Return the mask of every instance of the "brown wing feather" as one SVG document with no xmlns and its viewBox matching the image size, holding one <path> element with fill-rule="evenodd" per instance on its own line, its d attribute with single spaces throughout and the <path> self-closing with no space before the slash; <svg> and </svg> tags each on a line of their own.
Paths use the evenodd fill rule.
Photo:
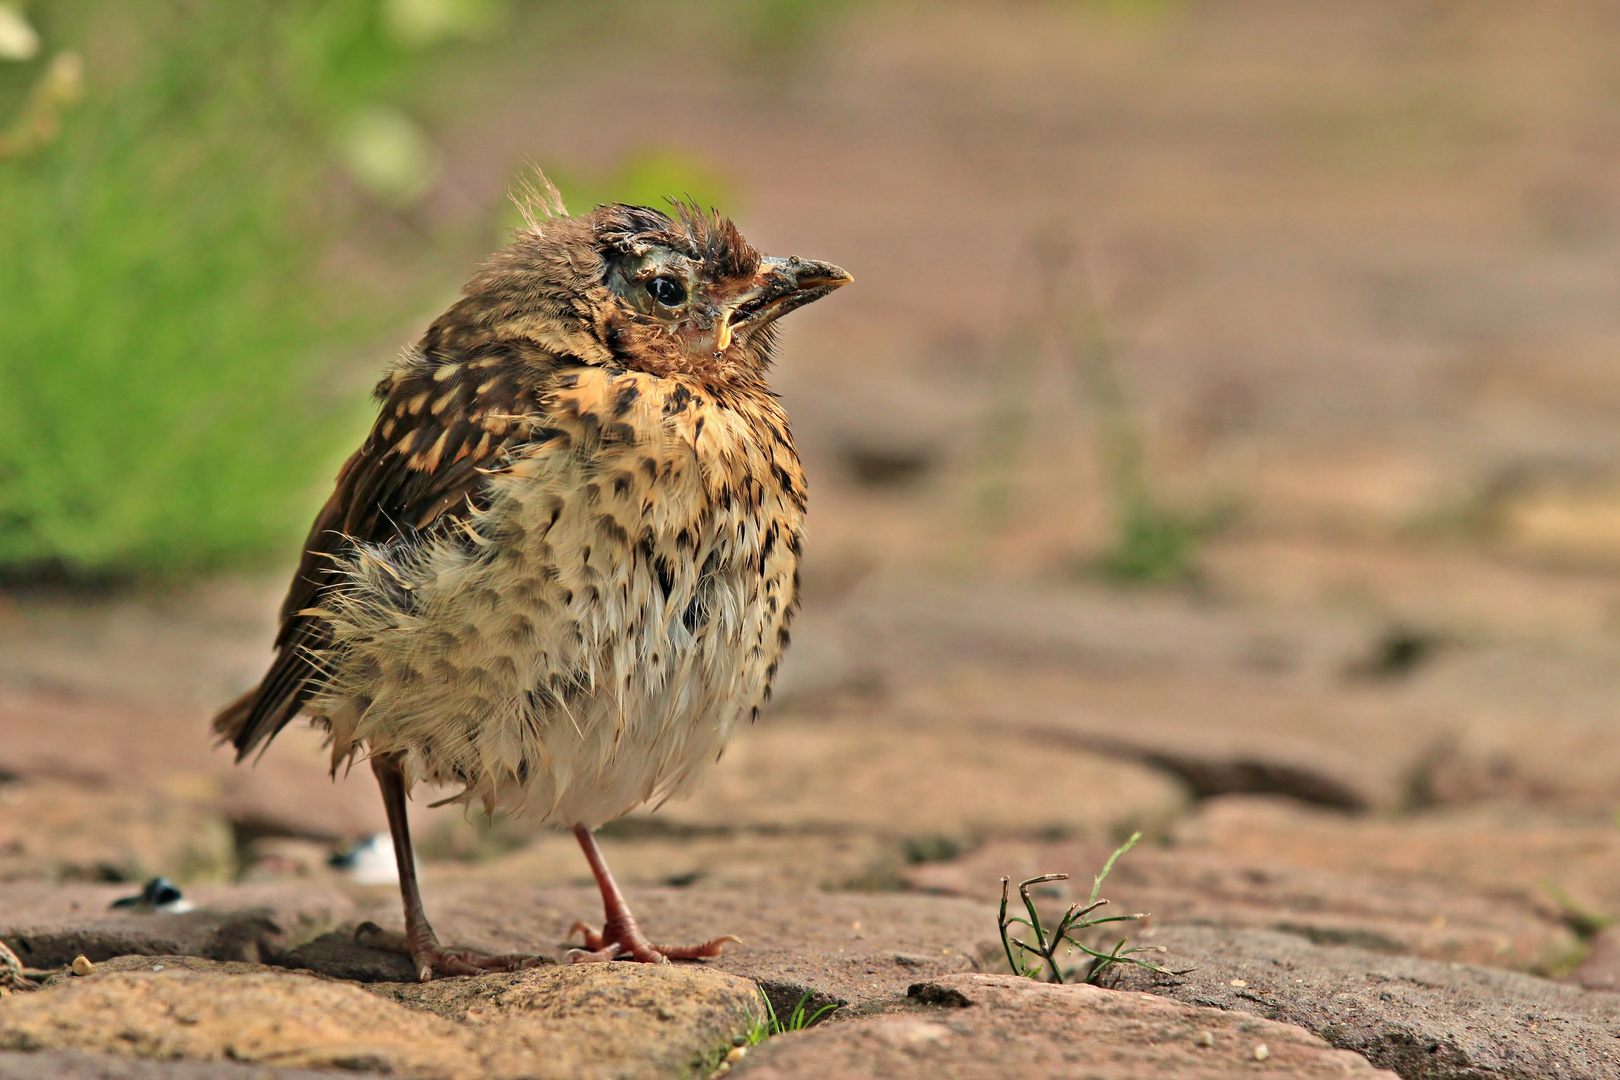
<svg viewBox="0 0 1620 1080">
<path fill-rule="evenodd" d="M 333 493 L 315 519 L 282 610 L 275 658 L 260 685 L 225 708 L 213 721 L 213 731 L 236 747 L 239 759 L 275 736 L 319 689 L 322 673 L 313 657 L 331 643 L 325 621 L 311 612 L 331 589 L 333 564 L 358 542 L 383 543 L 456 520 L 456 509 L 478 504 L 490 468 L 500 466 L 510 445 L 527 437 L 527 427 L 516 418 L 535 409 L 537 387 L 556 360 L 516 343 L 491 343 L 461 355 L 409 356 L 376 389 L 382 407 L 368 439 L 340 470 Z"/>
</svg>

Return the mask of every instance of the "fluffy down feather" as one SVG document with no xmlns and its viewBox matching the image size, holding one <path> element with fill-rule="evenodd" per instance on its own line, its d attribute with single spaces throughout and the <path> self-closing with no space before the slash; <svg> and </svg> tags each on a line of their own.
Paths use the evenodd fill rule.
<svg viewBox="0 0 1620 1080">
<path fill-rule="evenodd" d="M 337 564 L 339 579 L 318 612 L 331 640 L 308 657 L 326 678 L 307 708 L 330 725 L 334 768 L 360 748 L 403 753 L 411 777 L 462 789 L 458 798 L 565 823 L 596 825 L 685 788 L 720 752 L 733 727 L 761 704 L 786 641 L 802 530 L 803 482 L 779 489 L 755 478 L 799 475 L 783 415 L 770 397 L 724 402 L 685 379 L 582 366 L 562 368 L 484 493 L 486 504 L 447 528 L 354 547 Z"/>
</svg>

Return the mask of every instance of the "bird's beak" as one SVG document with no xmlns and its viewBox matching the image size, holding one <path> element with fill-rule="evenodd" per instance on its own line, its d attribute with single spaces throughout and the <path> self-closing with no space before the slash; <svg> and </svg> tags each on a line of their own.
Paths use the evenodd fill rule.
<svg viewBox="0 0 1620 1080">
<path fill-rule="evenodd" d="M 727 329 L 766 323 L 788 312 L 825 296 L 853 279 L 848 272 L 833 264 L 792 257 L 788 258 L 766 257 L 762 260 L 758 286 L 749 292 L 731 312 Z"/>
</svg>

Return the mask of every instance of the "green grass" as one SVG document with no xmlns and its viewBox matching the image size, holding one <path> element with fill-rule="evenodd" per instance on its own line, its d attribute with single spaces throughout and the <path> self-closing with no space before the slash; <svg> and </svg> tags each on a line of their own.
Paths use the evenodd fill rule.
<svg viewBox="0 0 1620 1080">
<path fill-rule="evenodd" d="M 1069 879 L 1067 874 L 1046 874 L 1020 882 L 1017 890 L 1029 917 L 1008 916 L 1010 878 L 1003 877 L 998 927 L 1006 958 L 1014 974 L 1040 980 L 1045 972 L 1048 981 L 1061 984 L 1076 976 L 1093 985 L 1110 968 L 1123 963 L 1163 974 L 1186 974 L 1185 970 L 1174 972 L 1141 958 L 1142 953 L 1163 951 L 1151 946 L 1127 947 L 1128 938 L 1122 937 L 1105 953 L 1076 936 L 1106 924 L 1139 921 L 1149 916 L 1141 913 L 1097 917 L 1094 913 L 1109 903 L 1099 896 L 1103 882 L 1117 861 L 1142 838 L 1139 831 L 1113 852 L 1095 878 L 1087 901 L 1071 905 L 1054 926 L 1044 925 L 1028 890 L 1034 885 Z M 1085 956 L 1085 963 L 1071 970 L 1061 964 L 1056 953 L 1066 945 L 1070 954 L 1077 952 Z"/>
<path fill-rule="evenodd" d="M 838 1008 L 837 1004 L 827 1004 L 813 1011 L 808 1008 L 813 994 L 807 990 L 786 1018 L 779 1017 L 769 998 L 762 990 L 760 994 L 762 1010 L 755 1015 L 753 1023 L 746 1037 L 745 1046 L 754 1046 L 774 1036 L 787 1032 L 804 1030 L 818 1023 L 826 1016 Z"/>
<path fill-rule="evenodd" d="M 286 546 L 304 526 L 321 484 L 364 420 L 357 394 L 335 401 L 316 387 L 334 361 L 400 313 L 323 266 L 344 221 L 334 203 L 327 142 L 333 120 L 399 75 L 408 60 L 380 36 L 373 0 L 237 0 L 230 4 L 60 3 L 39 14 L 48 55 L 77 47 L 87 55 L 85 98 L 62 113 L 59 136 L 34 151 L 0 160 L 0 459 L 0 567 L 13 575 L 54 568 L 74 577 L 155 574 L 248 561 Z M 15 93 L 0 97 L 0 128 L 18 107 Z"/>
<path fill-rule="evenodd" d="M 717 208 L 727 214 L 736 214 L 741 208 L 732 184 L 717 166 L 695 153 L 656 143 L 643 146 L 623 157 L 612 170 L 594 174 L 566 163 L 548 164 L 546 171 L 559 190 L 570 213 L 584 213 L 601 204 L 617 202 L 667 209 L 666 198 L 689 199 L 702 208 Z"/>
<path fill-rule="evenodd" d="M 1199 556 L 1206 538 L 1223 524 L 1229 515 L 1224 510 L 1189 516 L 1166 509 L 1150 499 L 1143 498 L 1116 502 L 1115 540 L 1097 563 L 1103 577 L 1122 583 L 1175 584 L 1191 581 L 1197 577 Z"/>
</svg>

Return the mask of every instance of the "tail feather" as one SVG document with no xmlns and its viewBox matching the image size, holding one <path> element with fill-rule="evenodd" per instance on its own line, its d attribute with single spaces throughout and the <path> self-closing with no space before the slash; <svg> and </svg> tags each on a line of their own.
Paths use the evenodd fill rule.
<svg viewBox="0 0 1620 1080">
<path fill-rule="evenodd" d="M 212 721 L 212 729 L 219 738 L 215 745 L 232 744 L 237 752 L 235 761 L 240 762 L 262 743 L 267 743 L 298 712 L 303 700 L 301 696 L 291 696 L 275 702 L 270 708 L 265 708 L 263 684 L 248 691 L 233 701 L 217 714 Z"/>
<path fill-rule="evenodd" d="M 237 745 L 251 717 L 255 703 L 259 695 L 260 688 L 255 686 L 224 707 L 211 721 L 211 729 L 218 738 L 217 746 L 229 742 Z"/>
</svg>

